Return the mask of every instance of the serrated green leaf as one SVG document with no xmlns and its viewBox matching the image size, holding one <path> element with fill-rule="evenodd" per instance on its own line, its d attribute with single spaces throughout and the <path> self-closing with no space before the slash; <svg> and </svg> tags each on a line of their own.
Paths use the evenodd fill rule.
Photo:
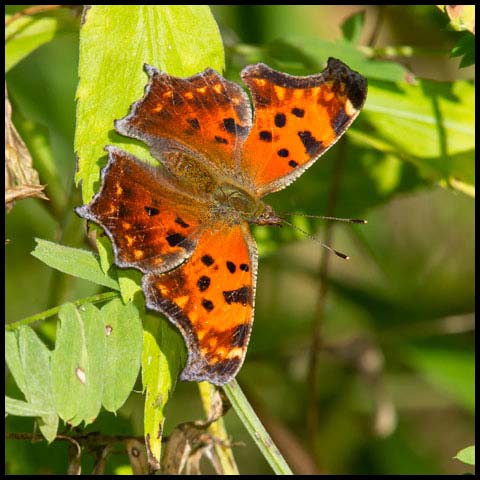
<svg viewBox="0 0 480 480">
<path fill-rule="evenodd" d="M 144 435 L 148 441 L 147 451 L 149 456 L 153 457 L 150 462 L 160 466 L 161 450 L 161 441 L 162 437 L 164 420 L 165 420 L 163 409 L 168 399 L 168 393 L 171 382 L 168 366 L 165 361 L 157 341 L 159 332 L 157 328 L 155 336 L 149 331 L 151 328 L 146 321 L 144 333 L 144 346 L 142 354 L 142 379 L 143 389 L 145 393 L 144 414 Z"/>
<path fill-rule="evenodd" d="M 466 464 L 475 466 L 475 446 L 470 446 L 465 448 L 458 452 L 456 456 L 453 458 L 455 458 L 461 461 Z"/>
<path fill-rule="evenodd" d="M 100 313 L 97 308 L 89 303 L 77 309 L 72 303 L 64 304 L 59 313 L 60 324 L 57 329 L 56 346 L 52 356 L 52 376 L 56 410 L 61 418 L 74 426 L 84 421 L 88 424 L 97 416 L 101 406 L 105 351 L 105 332 Z"/>
<path fill-rule="evenodd" d="M 115 299 L 104 305 L 101 311 L 104 326 L 109 333 L 106 338 L 106 349 L 104 371 L 104 388 L 102 402 L 103 406 L 109 411 L 115 412 L 123 405 L 131 391 L 138 375 L 141 361 L 143 338 L 143 331 L 142 324 L 137 307 L 132 303 L 124 305 L 120 299 Z"/>
<path fill-rule="evenodd" d="M 146 396 L 144 408 L 144 434 L 149 442 L 148 453 L 154 457 L 153 461 L 160 465 L 161 445 L 162 430 L 165 417 L 163 410 L 172 392 L 186 357 L 182 354 L 185 350 L 184 342 L 179 332 L 169 325 L 166 319 L 151 316 L 147 316 L 144 329 L 144 346 L 142 356 L 142 383 Z"/>
<path fill-rule="evenodd" d="M 50 359 L 51 353 L 40 340 L 30 327 L 22 327 L 15 332 L 5 332 L 6 362 L 17 384 L 24 394 L 27 402 L 19 400 L 6 398 L 6 412 L 13 415 L 37 417 L 41 432 L 49 443 L 56 437 L 58 426 L 58 417 L 54 410 L 50 371 Z"/>
<path fill-rule="evenodd" d="M 21 361 L 18 343 L 18 333 L 11 331 L 5 331 L 5 358 L 9 369 L 17 385 L 25 396 L 27 391 L 25 375 Z"/>
<path fill-rule="evenodd" d="M 145 148 L 127 140 L 113 131 L 113 121 L 126 115 L 132 102 L 141 98 L 147 79 L 143 66 L 148 63 L 173 75 L 189 76 L 211 66 L 221 72 L 224 66 L 224 52 L 218 28 L 207 6 L 91 6 L 86 13 L 80 36 L 79 84 L 77 91 L 77 127 L 75 137 L 75 149 L 79 157 L 76 183 L 82 181 L 83 201 L 88 202 L 94 194 L 94 186 L 99 180 L 99 160 L 105 157 L 104 146 L 113 143 L 148 161 L 149 156 Z"/>
<path fill-rule="evenodd" d="M 354 14 L 349 17 L 341 24 L 341 28 L 343 35 L 343 39 L 354 45 L 358 44 L 363 28 L 365 16 L 365 11 L 361 11 Z"/>
<path fill-rule="evenodd" d="M 54 408 L 54 402 L 50 369 L 50 364 L 51 352 L 44 344 L 30 327 L 22 327 L 18 329 L 18 342 L 21 361 L 25 379 L 25 396 L 28 402 L 51 413 L 43 415 L 39 418 L 39 428 L 46 439 L 50 442 L 55 438 L 58 426 L 58 417 Z"/>
<path fill-rule="evenodd" d="M 106 276 L 114 261 L 114 255 L 112 245 L 110 239 L 105 235 L 97 235 L 96 240 L 97 249 L 99 254 L 99 259 L 102 270 Z"/>
<path fill-rule="evenodd" d="M 77 413 L 80 401 L 81 384 L 76 374 L 76 369 L 79 364 L 82 346 L 78 339 L 81 339 L 82 332 L 80 315 L 75 306 L 69 303 L 62 306 L 59 313 L 59 323 L 56 334 L 56 345 L 52 357 L 52 377 L 56 409 L 60 417 L 67 422 L 74 418 Z"/>
<path fill-rule="evenodd" d="M 460 39 L 455 47 L 454 46 L 451 52 L 451 57 L 456 57 L 464 55 L 460 63 L 460 68 L 464 68 L 471 65 L 475 64 L 475 36 L 469 32 L 465 32 Z"/>
<path fill-rule="evenodd" d="M 5 395 L 5 412 L 12 415 L 30 417 L 38 417 L 44 415 L 49 415 L 50 411 L 40 406 L 31 404 L 31 403 L 11 398 Z"/>
<path fill-rule="evenodd" d="M 109 276 L 104 274 L 100 265 L 98 257 L 91 252 L 64 246 L 51 242 L 36 238 L 37 245 L 31 254 L 49 266 L 65 273 L 102 285 L 106 286 L 115 290 L 119 290 L 119 286 L 117 282 Z"/>
<path fill-rule="evenodd" d="M 119 286 L 123 302 L 126 303 L 132 302 L 136 295 L 142 292 L 141 284 L 141 280 L 143 275 L 140 271 L 132 269 L 121 269 L 117 270 Z"/>
<path fill-rule="evenodd" d="M 75 32 L 78 28 L 78 21 L 70 11 L 63 9 L 59 9 L 45 14 L 30 16 L 26 15 L 15 20 L 6 27 L 5 32 L 5 72 L 7 72 L 23 59 L 40 46 L 52 40 L 54 37 L 62 34 Z M 6 20 L 11 16 L 5 16 Z"/>
</svg>

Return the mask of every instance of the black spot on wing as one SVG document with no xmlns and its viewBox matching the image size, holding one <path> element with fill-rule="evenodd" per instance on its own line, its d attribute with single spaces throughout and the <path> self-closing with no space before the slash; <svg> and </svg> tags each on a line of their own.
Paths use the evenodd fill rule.
<svg viewBox="0 0 480 480">
<path fill-rule="evenodd" d="M 223 126 L 226 131 L 231 134 L 240 135 L 238 136 L 243 136 L 247 134 L 250 128 L 237 124 L 233 118 L 227 118 L 223 120 Z"/>
<path fill-rule="evenodd" d="M 210 255 L 206 254 L 201 257 L 201 261 L 204 265 L 208 267 L 212 265 L 214 262 L 214 260 Z"/>
<path fill-rule="evenodd" d="M 233 118 L 227 118 L 223 120 L 224 129 L 229 133 L 233 134 L 236 132 L 235 127 L 235 122 Z"/>
<path fill-rule="evenodd" d="M 197 282 L 197 286 L 201 292 L 203 292 L 207 290 L 209 288 L 211 281 L 210 277 L 204 275 L 202 276 L 201 276 Z"/>
<path fill-rule="evenodd" d="M 228 144 L 228 140 L 226 138 L 218 136 L 215 136 L 214 139 L 216 143 L 224 144 Z"/>
<path fill-rule="evenodd" d="M 228 304 L 236 303 L 240 303 L 244 306 L 251 304 L 251 288 L 248 286 L 244 286 L 238 289 L 230 291 L 223 291 L 223 295 L 225 300 Z"/>
<path fill-rule="evenodd" d="M 146 212 L 148 216 L 154 216 L 159 214 L 159 210 L 157 208 L 153 207 L 151 207 L 145 206 L 144 209 Z"/>
<path fill-rule="evenodd" d="M 186 237 L 178 233 L 174 233 L 167 236 L 166 239 L 169 245 L 172 247 L 176 246 L 182 242 L 186 239 Z"/>
<path fill-rule="evenodd" d="M 272 133 L 269 131 L 261 131 L 260 130 L 259 135 L 260 140 L 267 142 L 271 142 L 272 140 Z"/>
<path fill-rule="evenodd" d="M 190 225 L 185 222 L 182 218 L 178 217 L 175 220 L 175 222 L 183 228 L 188 228 Z"/>
<path fill-rule="evenodd" d="M 227 261 L 226 264 L 227 268 L 231 274 L 235 273 L 236 269 L 236 267 L 234 263 L 230 261 Z"/>
<path fill-rule="evenodd" d="M 214 309 L 214 305 L 213 302 L 207 299 L 203 299 L 201 305 L 202 303 L 202 307 L 208 312 L 212 311 Z"/>
<path fill-rule="evenodd" d="M 322 142 L 317 140 L 312 134 L 311 132 L 306 130 L 307 131 L 299 131 L 298 134 L 305 148 L 307 153 L 312 156 L 318 154 L 322 147 Z"/>
<path fill-rule="evenodd" d="M 286 122 L 286 118 L 285 114 L 281 113 L 277 113 L 274 118 L 274 122 L 276 127 L 281 128 L 285 126 Z"/>
<path fill-rule="evenodd" d="M 191 119 L 187 119 L 187 121 L 191 127 L 197 130 L 200 129 L 200 124 L 197 118 L 193 118 Z"/>
<path fill-rule="evenodd" d="M 296 107 L 291 110 L 291 112 L 292 114 L 299 118 L 303 118 L 305 111 L 302 109 Z"/>
</svg>

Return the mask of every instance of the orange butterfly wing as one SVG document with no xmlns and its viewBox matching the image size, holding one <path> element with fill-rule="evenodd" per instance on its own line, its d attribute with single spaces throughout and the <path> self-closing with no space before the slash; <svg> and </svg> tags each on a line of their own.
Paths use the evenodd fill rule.
<svg viewBox="0 0 480 480">
<path fill-rule="evenodd" d="M 241 146 L 251 128 L 251 112 L 250 103 L 244 90 L 238 85 L 225 79 L 212 69 L 208 69 L 198 74 L 185 79 L 173 77 L 146 64 L 145 68 L 150 78 L 143 98 L 132 105 L 130 114 L 124 118 L 115 122 L 115 128 L 121 134 L 142 140 L 149 146 L 154 157 L 163 162 L 168 169 L 169 160 L 174 163 L 178 158 L 165 155 L 165 151 L 179 149 L 190 154 L 200 156 L 202 161 L 209 166 L 210 170 L 227 176 L 238 170 Z"/>
<path fill-rule="evenodd" d="M 285 187 L 306 170 L 322 154 L 335 143 L 357 116 L 366 98 L 367 86 L 366 79 L 338 60 L 330 58 L 327 67 L 321 74 L 302 77 L 297 77 L 276 71 L 263 64 L 247 66 L 242 72 L 242 78 L 251 91 L 255 109 L 255 117 L 253 126 L 242 150 L 242 170 L 248 173 L 258 192 L 262 196 Z"/>
<path fill-rule="evenodd" d="M 198 197 L 191 196 L 174 188 L 163 176 L 161 171 L 138 160 L 133 156 L 115 147 L 108 146 L 109 162 L 102 172 L 102 185 L 99 191 L 88 205 L 76 209 L 78 214 L 101 225 L 112 241 L 115 255 L 115 262 L 118 266 L 138 268 L 145 273 L 154 271 L 158 273 L 169 270 L 178 265 L 191 255 L 196 245 L 198 227 L 210 219 L 210 211 Z"/>
<path fill-rule="evenodd" d="M 206 380 L 217 385 L 223 385 L 236 375 L 244 360 L 253 320 L 257 261 L 256 248 L 247 224 L 232 226 L 220 223 L 204 231 L 191 258 L 181 266 L 163 275 L 149 274 L 144 276 L 143 285 L 147 306 L 164 314 L 179 328 L 187 344 L 188 354 L 187 363 L 181 375 L 183 380 L 198 381 Z"/>
</svg>

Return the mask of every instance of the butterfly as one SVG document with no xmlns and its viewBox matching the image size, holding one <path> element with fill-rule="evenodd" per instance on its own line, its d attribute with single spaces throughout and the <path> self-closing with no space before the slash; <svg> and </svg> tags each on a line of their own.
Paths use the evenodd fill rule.
<svg viewBox="0 0 480 480">
<path fill-rule="evenodd" d="M 149 79 L 143 98 L 131 105 L 130 114 L 114 123 L 116 131 L 125 136 L 141 140 L 160 163 L 159 167 L 150 166 L 115 146 L 107 146 L 108 162 L 101 175 L 101 188 L 89 204 L 75 209 L 79 215 L 102 226 L 112 242 L 116 266 L 136 268 L 143 272 L 142 286 L 147 307 L 163 314 L 179 329 L 186 343 L 188 356 L 180 379 L 222 385 L 234 378 L 244 361 L 253 323 L 257 269 L 257 249 L 248 225 L 278 225 L 282 220 L 263 199 L 266 195 L 284 188 L 296 179 L 339 139 L 357 116 L 364 103 L 367 92 L 367 80 L 337 59 L 329 58 L 325 71 L 316 75 L 298 77 L 277 71 L 261 63 L 245 67 L 240 76 L 251 92 L 254 116 L 248 94 L 237 84 L 227 80 L 211 68 L 188 78 L 176 78 L 145 64 Z"/>
</svg>

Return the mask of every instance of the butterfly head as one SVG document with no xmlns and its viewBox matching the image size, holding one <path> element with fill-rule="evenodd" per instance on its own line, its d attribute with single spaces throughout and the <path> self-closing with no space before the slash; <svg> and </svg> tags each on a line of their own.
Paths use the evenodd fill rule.
<svg viewBox="0 0 480 480">
<path fill-rule="evenodd" d="M 250 222 L 259 225 L 271 225 L 276 226 L 274 225 L 280 226 L 282 225 L 283 219 L 279 217 L 271 206 L 260 201 L 261 205 L 261 210 L 254 218 L 250 220 Z"/>
<path fill-rule="evenodd" d="M 245 221 L 249 223 L 260 225 L 280 225 L 282 220 L 274 211 L 271 206 L 256 198 L 244 190 L 236 186 L 229 184 L 220 184 L 213 196 L 217 203 L 217 207 L 219 215 L 225 215 L 230 218 L 235 218 L 236 222 L 241 221 Z"/>
</svg>

